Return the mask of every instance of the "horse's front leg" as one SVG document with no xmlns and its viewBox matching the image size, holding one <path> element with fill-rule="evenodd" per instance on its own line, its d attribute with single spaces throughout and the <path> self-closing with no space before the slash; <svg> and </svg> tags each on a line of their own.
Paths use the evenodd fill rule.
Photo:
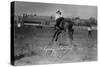
<svg viewBox="0 0 100 67">
<path fill-rule="evenodd" d="M 56 40 L 55 41 L 59 40 L 58 39 L 59 34 L 62 32 L 60 31 L 59 30 L 56 36 Z"/>
<path fill-rule="evenodd" d="M 58 29 L 54 34 L 52 40 L 53 42 L 58 32 Z"/>
</svg>

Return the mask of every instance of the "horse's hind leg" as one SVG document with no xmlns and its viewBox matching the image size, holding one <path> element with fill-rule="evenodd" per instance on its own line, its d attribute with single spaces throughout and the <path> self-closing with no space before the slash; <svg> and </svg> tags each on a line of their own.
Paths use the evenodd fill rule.
<svg viewBox="0 0 100 67">
<path fill-rule="evenodd" d="M 73 40 L 73 31 L 69 31 L 68 34 L 70 39 Z"/>
<path fill-rule="evenodd" d="M 73 39 L 73 32 L 71 32 L 70 37 L 72 41 Z"/>
<path fill-rule="evenodd" d="M 68 31 L 69 43 L 72 44 L 72 38 L 73 40 L 72 36 L 73 38 L 72 33 L 71 31 Z"/>
<path fill-rule="evenodd" d="M 73 39 L 74 29 L 72 29 L 72 41 Z"/>
</svg>

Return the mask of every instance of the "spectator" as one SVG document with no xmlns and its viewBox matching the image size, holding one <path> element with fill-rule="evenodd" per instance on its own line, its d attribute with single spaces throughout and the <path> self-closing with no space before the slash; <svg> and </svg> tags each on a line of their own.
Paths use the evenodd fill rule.
<svg viewBox="0 0 100 67">
<path fill-rule="evenodd" d="M 90 26 L 88 26 L 88 37 L 92 36 L 92 27 Z"/>
</svg>

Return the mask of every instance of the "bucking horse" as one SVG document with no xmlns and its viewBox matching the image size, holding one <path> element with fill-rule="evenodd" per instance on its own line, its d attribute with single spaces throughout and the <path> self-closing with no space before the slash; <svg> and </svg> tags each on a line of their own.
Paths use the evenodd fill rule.
<svg viewBox="0 0 100 67">
<path fill-rule="evenodd" d="M 74 31 L 73 26 L 74 24 L 71 18 L 65 18 L 61 17 L 58 21 L 57 19 L 58 23 L 56 21 L 55 27 L 54 27 L 56 31 L 55 32 L 53 36 L 52 41 L 57 41 L 59 36 L 62 32 L 66 32 L 67 29 L 68 31 L 68 33 L 69 39 L 73 40 L 73 33 Z"/>
</svg>

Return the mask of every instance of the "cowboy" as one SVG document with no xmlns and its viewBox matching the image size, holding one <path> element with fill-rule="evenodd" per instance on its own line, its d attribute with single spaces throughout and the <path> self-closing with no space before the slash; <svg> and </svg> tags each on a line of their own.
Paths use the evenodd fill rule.
<svg viewBox="0 0 100 67">
<path fill-rule="evenodd" d="M 60 10 L 59 9 L 56 13 L 55 19 L 56 21 L 55 29 L 60 28 L 58 29 L 62 29 L 60 25 L 61 21 L 64 20 L 64 19 L 61 14 Z"/>
</svg>

